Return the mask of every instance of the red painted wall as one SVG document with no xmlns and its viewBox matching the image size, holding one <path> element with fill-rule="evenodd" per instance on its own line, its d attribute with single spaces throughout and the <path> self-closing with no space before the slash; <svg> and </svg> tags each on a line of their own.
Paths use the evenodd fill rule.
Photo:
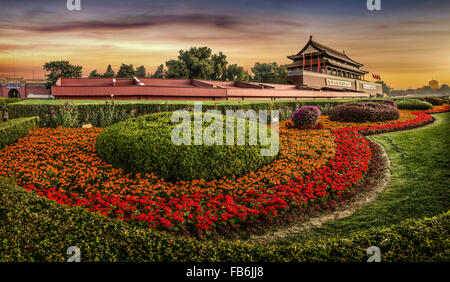
<svg viewBox="0 0 450 282">
<path fill-rule="evenodd" d="M 132 100 L 277 100 L 281 99 L 348 98 L 367 98 L 369 95 L 365 93 L 326 91 L 318 91 L 298 90 L 295 85 L 284 85 L 260 83 L 232 82 L 211 81 L 201 80 L 139 78 L 140 82 L 145 84 L 144 86 L 136 84 L 136 80 L 132 79 L 116 79 L 115 87 L 111 78 L 105 79 L 99 79 L 62 79 L 60 85 L 52 87 L 52 95 L 59 99 L 107 99 Z"/>
</svg>

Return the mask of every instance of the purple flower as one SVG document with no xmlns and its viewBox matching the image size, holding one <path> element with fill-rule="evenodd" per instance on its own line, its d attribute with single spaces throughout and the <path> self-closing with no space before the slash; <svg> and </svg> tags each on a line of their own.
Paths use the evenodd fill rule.
<svg viewBox="0 0 450 282">
<path fill-rule="evenodd" d="M 321 113 L 320 109 L 316 106 L 310 106 L 306 105 L 298 109 L 292 114 L 291 119 L 294 124 L 294 127 L 301 129 L 313 128 L 318 122 L 319 116 L 320 118 Z"/>
</svg>

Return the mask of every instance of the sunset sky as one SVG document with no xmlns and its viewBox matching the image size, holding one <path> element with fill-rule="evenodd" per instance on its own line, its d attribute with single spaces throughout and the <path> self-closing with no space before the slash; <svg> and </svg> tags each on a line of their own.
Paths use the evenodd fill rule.
<svg viewBox="0 0 450 282">
<path fill-rule="evenodd" d="M 298 52 L 305 44 L 312 33 L 314 40 L 339 50 L 344 50 L 351 58 L 364 64 L 364 70 L 381 75 L 382 79 L 395 88 L 414 88 L 427 85 L 429 80 L 434 79 L 450 85 L 450 0 L 381 0 L 383 11 L 367 11 L 366 0 L 224 0 L 220 1 L 136 0 L 119 1 L 81 0 L 82 11 L 67 11 L 66 0 L 0 0 L 0 76 L 12 77 L 15 69 L 16 76 L 28 78 L 44 78 L 45 72 L 41 69 L 44 63 L 51 60 L 68 60 L 73 64 L 82 65 L 84 77 L 95 68 L 102 74 L 110 63 L 116 71 L 122 63 L 145 66 L 148 71 L 154 71 L 157 65 L 176 58 L 179 50 L 195 46 L 208 46 L 215 52 L 223 51 L 228 57 L 229 63 L 237 63 L 249 70 L 255 62 L 277 62 L 281 64 L 290 63 L 286 56 Z"/>
</svg>

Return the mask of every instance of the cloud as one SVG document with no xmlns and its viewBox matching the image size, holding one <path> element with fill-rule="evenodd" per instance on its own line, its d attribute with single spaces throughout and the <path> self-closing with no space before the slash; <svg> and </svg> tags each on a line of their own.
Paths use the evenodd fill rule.
<svg viewBox="0 0 450 282">
<path fill-rule="evenodd" d="M 181 25 L 179 26 L 189 25 L 212 26 L 218 28 L 233 29 L 238 28 L 246 23 L 243 20 L 229 15 L 218 15 L 194 13 L 192 14 L 154 15 L 144 15 L 125 18 L 119 18 L 111 20 L 90 20 L 63 22 L 39 24 L 37 23 L 30 26 L 25 26 L 17 25 L 8 27 L 12 28 L 24 30 L 29 30 L 37 32 L 58 32 L 81 31 L 115 30 L 122 30 L 142 28 L 146 28 L 165 25 Z"/>
</svg>

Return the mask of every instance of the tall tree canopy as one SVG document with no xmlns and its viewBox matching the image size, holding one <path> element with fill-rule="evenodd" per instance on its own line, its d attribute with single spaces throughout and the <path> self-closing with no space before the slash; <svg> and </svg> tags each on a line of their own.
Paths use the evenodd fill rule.
<svg viewBox="0 0 450 282">
<path fill-rule="evenodd" d="M 56 83 L 59 78 L 81 78 L 82 74 L 82 66 L 74 65 L 70 64 L 69 61 L 52 61 L 44 64 L 43 69 L 50 73 L 46 74 L 47 78 L 47 82 L 46 86 L 49 90 Z"/>
<path fill-rule="evenodd" d="M 210 79 L 214 71 L 213 64 L 211 59 L 212 51 L 209 47 L 193 47 L 185 51 L 180 49 L 178 59 L 185 65 L 188 72 L 188 78 L 193 79 Z"/>
<path fill-rule="evenodd" d="M 155 72 L 150 76 L 153 78 L 164 78 L 166 74 L 165 75 L 164 65 L 162 64 L 158 66 Z"/>
<path fill-rule="evenodd" d="M 136 70 L 136 76 L 139 77 L 147 77 L 147 75 L 146 68 L 142 65 L 143 66 L 139 66 Z"/>
<path fill-rule="evenodd" d="M 221 52 L 217 54 L 213 54 L 211 49 L 207 47 L 192 47 L 188 50 L 180 50 L 179 55 L 177 60 L 171 60 L 166 62 L 167 70 L 165 77 L 172 78 L 185 78 L 194 79 L 217 80 L 228 80 L 228 65 L 227 56 Z M 161 71 L 157 72 L 159 76 L 162 71 L 162 66 L 160 66 Z"/>
<path fill-rule="evenodd" d="M 97 78 L 102 77 L 102 75 L 98 73 L 96 69 L 90 72 L 92 73 L 89 74 L 89 78 Z"/>
<path fill-rule="evenodd" d="M 211 58 L 213 66 L 213 72 L 211 76 L 212 81 L 213 80 L 226 80 L 227 78 L 227 65 L 228 63 L 226 55 L 225 55 L 221 52 L 217 53 L 219 54 L 213 54 Z"/>
<path fill-rule="evenodd" d="M 440 89 L 439 91 L 443 93 L 450 93 L 450 87 L 446 84 L 442 84 Z"/>
<path fill-rule="evenodd" d="M 124 64 L 122 64 L 118 72 L 117 73 L 117 77 L 122 78 L 128 78 L 136 76 L 136 71 L 133 66 L 132 64 L 128 65 Z"/>
<path fill-rule="evenodd" d="M 115 73 L 110 64 L 109 64 L 106 71 L 103 75 L 103 77 L 114 77 L 115 75 Z"/>
<path fill-rule="evenodd" d="M 168 78 L 188 78 L 189 76 L 189 72 L 186 65 L 182 61 L 176 60 L 170 60 L 166 62 L 167 69 L 166 76 Z"/>
<path fill-rule="evenodd" d="M 252 69 L 251 69 L 254 75 L 253 80 L 258 82 L 273 83 L 286 83 L 287 69 L 283 66 L 279 66 L 276 62 L 270 63 L 261 63 L 257 62 Z"/>
<path fill-rule="evenodd" d="M 376 82 L 381 84 L 382 86 L 382 92 L 387 95 L 389 95 L 391 92 L 392 88 L 387 85 L 384 81 L 376 81 Z"/>
<path fill-rule="evenodd" d="M 247 81 L 249 80 L 249 76 L 248 72 L 243 69 L 243 67 L 239 66 L 236 64 L 231 64 L 230 66 L 229 64 L 226 73 L 226 79 L 229 81 Z"/>
</svg>

